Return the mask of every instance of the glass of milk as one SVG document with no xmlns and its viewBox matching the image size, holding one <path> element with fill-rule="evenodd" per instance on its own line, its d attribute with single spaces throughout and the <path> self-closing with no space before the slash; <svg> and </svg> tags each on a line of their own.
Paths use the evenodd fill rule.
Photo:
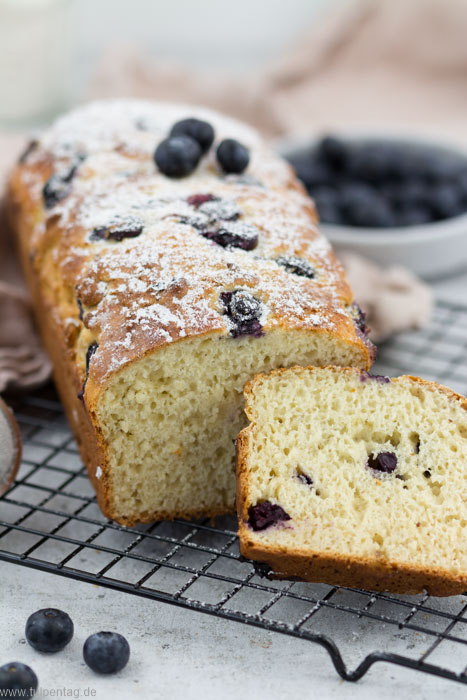
<svg viewBox="0 0 467 700">
<path fill-rule="evenodd" d="M 71 58 L 68 14 L 70 0 L 0 0 L 0 126 L 5 127 L 17 128 L 39 125 L 64 108 L 68 102 Z"/>
</svg>

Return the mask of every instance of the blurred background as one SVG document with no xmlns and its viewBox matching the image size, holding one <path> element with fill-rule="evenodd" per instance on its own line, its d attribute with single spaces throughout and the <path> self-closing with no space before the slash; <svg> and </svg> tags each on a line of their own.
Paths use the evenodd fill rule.
<svg viewBox="0 0 467 700">
<path fill-rule="evenodd" d="M 447 290 L 456 300 L 466 295 L 467 276 L 467 0 L 191 0 L 0 0 L 0 170 L 7 171 L 28 133 L 42 127 L 66 109 L 91 99 L 115 97 L 143 97 L 206 105 L 250 122 L 291 162 L 315 202 L 325 233 L 339 253 L 356 296 L 369 313 L 376 340 L 404 329 L 423 326 L 431 316 L 433 281 L 438 295 Z"/>
<path fill-rule="evenodd" d="M 233 2 L 218 0 L 177 0 L 171 3 L 159 0 L 25 0 L 0 0 L 0 123 L 14 127 L 45 121 L 65 107 L 87 96 L 101 62 L 109 52 L 119 51 L 126 55 L 130 51 L 173 65 L 233 76 L 239 76 L 264 69 L 295 41 L 322 10 L 336 4 L 343 5 L 342 0 L 240 0 Z"/>
</svg>

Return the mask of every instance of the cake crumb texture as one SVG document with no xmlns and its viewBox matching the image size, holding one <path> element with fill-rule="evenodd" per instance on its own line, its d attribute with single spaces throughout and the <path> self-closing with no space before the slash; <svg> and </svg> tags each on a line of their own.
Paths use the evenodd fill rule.
<svg viewBox="0 0 467 700">
<path fill-rule="evenodd" d="M 297 576 L 306 580 L 408 593 L 426 590 L 437 596 L 467 591 L 467 401 L 442 386 L 407 376 L 386 380 L 355 369 L 298 367 L 259 376 L 249 383 L 246 390 L 246 410 L 251 423 L 238 438 L 238 501 L 241 553 L 269 564 L 278 577 Z M 258 530 L 257 508 L 262 502 L 280 506 L 290 519 L 262 519 Z"/>
</svg>

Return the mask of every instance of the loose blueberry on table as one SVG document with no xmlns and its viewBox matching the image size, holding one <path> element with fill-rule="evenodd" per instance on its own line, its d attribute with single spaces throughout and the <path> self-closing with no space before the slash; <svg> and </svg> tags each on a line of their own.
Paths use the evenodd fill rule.
<svg viewBox="0 0 467 700">
<path fill-rule="evenodd" d="M 28 619 L 26 624 L 25 633 L 26 638 L 30 645 L 38 651 L 48 653 L 55 653 L 63 649 L 71 640 L 73 636 L 74 630 L 73 622 L 67 613 L 58 609 L 52 608 L 48 608 L 39 610 L 31 615 Z"/>
<path fill-rule="evenodd" d="M 83 657 L 86 664 L 95 672 L 101 674 L 112 674 L 120 671 L 127 665 L 130 655 L 130 647 L 125 637 L 115 632 L 101 631 L 90 636 L 86 641 L 83 648 Z"/>
<path fill-rule="evenodd" d="M 19 662 L 11 662 L 0 667 L 0 695 L 7 698 L 9 697 L 13 698 L 16 697 L 30 699 L 35 695 L 38 685 L 38 678 L 32 669 L 28 666 Z"/>
<path fill-rule="evenodd" d="M 467 212 L 467 161 L 464 157 L 435 148 L 418 144 L 404 144 L 380 140 L 351 142 L 331 136 L 323 138 L 311 151 L 301 151 L 291 156 L 289 160 L 315 202 L 320 218 L 324 223 L 371 228 L 401 227 L 419 225 L 451 218 Z"/>
</svg>

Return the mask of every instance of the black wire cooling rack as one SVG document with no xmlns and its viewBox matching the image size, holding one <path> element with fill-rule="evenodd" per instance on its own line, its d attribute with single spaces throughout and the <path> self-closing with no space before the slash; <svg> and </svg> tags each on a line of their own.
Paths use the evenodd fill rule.
<svg viewBox="0 0 467 700">
<path fill-rule="evenodd" d="M 209 519 L 193 522 L 179 520 L 129 528 L 104 519 L 100 512 L 54 389 L 50 387 L 40 392 L 10 401 L 21 427 L 24 440 L 23 462 L 16 482 L 0 502 L 0 559 L 191 609 L 315 642 L 326 648 L 339 675 L 346 680 L 359 680 L 376 661 L 388 662 L 467 684 L 467 595 L 441 599 L 424 596 L 399 596 L 318 584 L 266 580 L 239 554 L 234 517 L 217 518 L 214 526 Z M 439 303 L 429 327 L 421 331 L 403 334 L 382 347 L 376 371 L 385 374 L 411 372 L 444 382 L 463 393 L 467 391 L 467 306 Z"/>
</svg>

